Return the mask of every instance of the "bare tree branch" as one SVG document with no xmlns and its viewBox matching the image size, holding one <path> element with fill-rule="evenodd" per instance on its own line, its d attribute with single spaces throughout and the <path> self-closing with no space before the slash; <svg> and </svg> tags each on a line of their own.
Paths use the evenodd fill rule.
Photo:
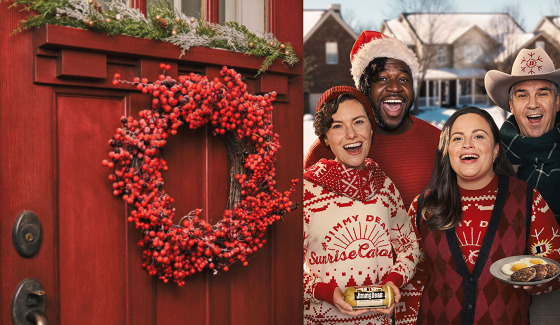
<svg viewBox="0 0 560 325">
<path fill-rule="evenodd" d="M 360 35 L 362 31 L 367 30 L 377 30 L 378 24 L 371 20 L 363 21 L 357 18 L 357 16 L 353 8 L 346 8 L 342 16 L 343 20 L 348 24 L 357 35 Z"/>
<path fill-rule="evenodd" d="M 560 15 L 560 0 L 550 0 L 552 1 L 551 10 L 550 14 L 553 15 L 557 16 Z"/>
<path fill-rule="evenodd" d="M 489 32 L 493 35 L 497 35 L 495 46 L 487 46 L 485 50 L 486 61 L 485 70 L 498 70 L 506 73 L 510 73 L 519 47 L 519 27 L 524 31 L 524 19 L 520 9 L 519 3 L 511 4 L 512 3 L 503 5 L 500 11 L 505 15 L 496 16 L 491 23 L 491 29 Z M 505 119 L 508 113 L 504 110 L 503 113 Z M 556 0 L 559 4 L 560 0 Z"/>
<path fill-rule="evenodd" d="M 304 77 L 303 84 L 303 88 L 304 92 L 311 92 L 311 89 L 314 85 L 314 81 L 316 77 L 317 61 L 316 57 L 313 55 L 305 55 L 303 61 L 303 73 Z"/>
<path fill-rule="evenodd" d="M 401 13 L 440 13 L 453 11 L 455 8 L 454 4 L 447 0 L 427 0 L 423 1 L 411 0 L 393 0 L 391 6 L 394 10 L 394 14 L 398 16 Z"/>
<path fill-rule="evenodd" d="M 525 30 L 525 22 L 524 15 L 522 15 L 519 3 L 515 3 L 505 3 L 501 11 L 508 14 L 521 28 L 521 29 Z M 555 1 L 560 3 L 560 1 L 558 0 Z"/>
<path fill-rule="evenodd" d="M 420 65 L 420 75 L 417 82 L 419 92 L 424 81 L 427 70 L 435 63 L 435 58 L 437 54 L 437 50 L 440 45 L 436 41 L 441 38 L 451 31 L 442 28 L 442 24 L 444 20 L 438 14 L 449 12 L 454 10 L 454 6 L 449 0 L 427 0 L 423 1 L 405 0 L 394 0 L 392 6 L 397 14 L 404 13 L 411 13 L 406 17 L 413 26 L 422 26 L 423 29 L 421 35 L 417 34 L 420 39 L 416 46 L 416 51 Z M 413 112 L 418 112 L 418 107 L 419 93 L 416 94 Z M 419 16 L 412 13 L 421 13 Z"/>
</svg>

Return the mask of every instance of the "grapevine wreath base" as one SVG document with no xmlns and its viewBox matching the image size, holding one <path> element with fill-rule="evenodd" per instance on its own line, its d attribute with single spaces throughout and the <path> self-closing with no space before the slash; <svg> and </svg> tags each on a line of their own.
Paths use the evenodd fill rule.
<svg viewBox="0 0 560 325">
<path fill-rule="evenodd" d="M 279 147 L 279 135 L 273 132 L 272 117 L 272 103 L 276 96 L 275 92 L 261 96 L 249 95 L 242 75 L 224 66 L 220 73 L 221 77 L 212 80 L 194 73 L 173 79 L 163 74 L 153 83 L 135 78 L 134 82 L 138 89 L 153 96 L 151 109 L 141 111 L 139 120 L 129 117 L 121 117 L 122 126 L 108 143 L 114 148 L 109 153 L 110 160 L 104 160 L 101 164 L 115 170 L 108 178 L 113 182 L 113 194 L 121 197 L 131 207 L 128 221 L 133 223 L 142 235 L 138 245 L 142 248 L 143 266 L 151 276 L 155 276 L 167 283 L 171 279 L 181 286 L 185 284 L 184 278 L 209 267 L 215 273 L 228 271 L 230 265 L 237 261 L 247 266 L 249 256 L 263 246 L 267 240 L 261 239 L 267 227 L 283 217 L 285 213 L 297 208 L 297 204 L 290 201 L 289 196 L 295 189 L 298 180 L 293 180 L 291 189 L 282 193 L 275 189 L 275 170 L 273 166 Z M 201 209 L 196 209 L 180 220 L 178 225 L 174 224 L 175 210 L 173 206 L 174 199 L 165 192 L 162 172 L 169 170 L 163 154 L 167 138 L 177 133 L 178 128 L 186 124 L 193 130 L 208 124 L 212 125 L 213 133 L 223 138 L 231 165 L 230 178 L 230 195 L 222 219 L 213 225 L 200 218 Z M 120 80 L 120 75 L 115 74 L 113 85 L 126 81 Z M 170 65 L 160 64 L 162 70 L 170 70 Z"/>
</svg>

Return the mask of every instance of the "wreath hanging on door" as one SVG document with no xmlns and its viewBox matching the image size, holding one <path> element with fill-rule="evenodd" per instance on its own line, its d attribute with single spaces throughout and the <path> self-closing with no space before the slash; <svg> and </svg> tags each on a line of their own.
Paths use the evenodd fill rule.
<svg viewBox="0 0 560 325">
<path fill-rule="evenodd" d="M 151 276 L 156 276 L 166 283 L 171 279 L 181 286 L 185 284 L 184 278 L 209 267 L 215 273 L 228 271 L 231 264 L 238 261 L 247 266 L 249 256 L 265 244 L 264 233 L 268 226 L 283 218 L 284 214 L 297 208 L 297 203 L 290 202 L 289 195 L 295 190 L 298 180 L 292 180 L 292 186 L 288 191 L 280 192 L 275 189 L 275 169 L 273 165 L 279 148 L 279 135 L 273 132 L 272 113 L 276 92 L 258 96 L 247 93 L 247 87 L 241 75 L 234 70 L 223 67 L 220 73 L 221 77 L 210 80 L 205 76 L 192 73 L 174 79 L 163 74 L 153 83 L 135 78 L 134 83 L 139 90 L 152 96 L 152 109 L 140 111 L 140 120 L 123 116 L 121 120 L 123 125 L 109 141 L 111 148 L 108 159 L 101 163 L 115 171 L 108 177 L 112 181 L 113 194 L 122 198 L 131 207 L 128 219 L 142 234 L 138 244 L 142 249 L 143 266 Z M 187 125 L 193 130 L 210 123 L 214 134 L 220 136 L 225 144 L 231 165 L 230 176 L 230 193 L 226 209 L 220 221 L 212 225 L 200 217 L 201 209 L 196 209 L 175 224 L 174 199 L 165 192 L 162 172 L 168 170 L 167 162 L 162 158 L 168 136 L 176 134 L 180 126 Z M 120 75 L 115 74 L 113 84 L 126 81 L 120 80 Z M 162 70 L 169 70 L 170 66 L 161 63 Z"/>
</svg>

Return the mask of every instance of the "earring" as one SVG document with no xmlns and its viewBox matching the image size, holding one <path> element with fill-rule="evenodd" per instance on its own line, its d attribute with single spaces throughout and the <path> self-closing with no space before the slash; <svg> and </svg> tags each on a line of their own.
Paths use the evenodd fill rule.
<svg viewBox="0 0 560 325">
<path fill-rule="evenodd" d="M 493 162 L 494 164 L 495 162 L 497 157 L 498 156 L 494 157 Z"/>
</svg>

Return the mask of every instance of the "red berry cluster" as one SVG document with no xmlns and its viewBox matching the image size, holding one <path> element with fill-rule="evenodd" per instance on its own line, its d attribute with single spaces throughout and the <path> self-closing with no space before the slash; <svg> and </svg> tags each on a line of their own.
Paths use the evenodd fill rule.
<svg viewBox="0 0 560 325">
<path fill-rule="evenodd" d="M 108 177 L 113 183 L 113 193 L 127 202 L 131 211 L 127 221 L 134 223 L 141 234 L 139 245 L 142 249 L 144 261 L 142 265 L 151 276 L 157 276 L 166 283 L 172 278 L 179 286 L 183 286 L 185 277 L 208 268 L 215 272 L 228 271 L 231 264 L 238 261 L 247 266 L 249 256 L 263 246 L 267 240 L 261 239 L 267 227 L 297 207 L 297 203 L 290 202 L 289 196 L 295 189 L 298 180 L 293 180 L 291 189 L 282 193 L 275 189 L 275 170 L 273 166 L 280 146 L 278 134 L 273 133 L 272 116 L 272 103 L 276 97 L 276 93 L 255 96 L 247 93 L 247 87 L 241 75 L 224 66 L 220 73 L 221 78 L 211 79 L 193 73 L 173 79 L 163 74 L 153 83 L 135 78 L 134 82 L 138 89 L 153 96 L 151 109 L 141 111 L 139 120 L 129 117 L 121 117 L 122 126 L 108 143 L 114 148 L 109 153 L 109 158 L 101 163 L 115 171 Z M 212 124 L 214 134 L 231 137 L 242 145 L 237 147 L 244 152 L 236 154 L 243 172 L 235 175 L 235 179 L 239 184 L 229 184 L 240 188 L 234 199 L 235 205 L 224 211 L 222 220 L 213 225 L 200 218 L 201 210 L 197 208 L 174 225 L 175 209 L 172 205 L 174 199 L 163 191 L 164 182 L 162 172 L 169 170 L 166 161 L 162 158 L 166 140 L 170 134 L 176 134 L 179 127 L 187 123 L 192 130 L 208 124 Z M 120 75 L 115 74 L 113 84 L 121 83 Z M 160 68 L 169 71 L 169 67 L 161 63 Z"/>
</svg>

